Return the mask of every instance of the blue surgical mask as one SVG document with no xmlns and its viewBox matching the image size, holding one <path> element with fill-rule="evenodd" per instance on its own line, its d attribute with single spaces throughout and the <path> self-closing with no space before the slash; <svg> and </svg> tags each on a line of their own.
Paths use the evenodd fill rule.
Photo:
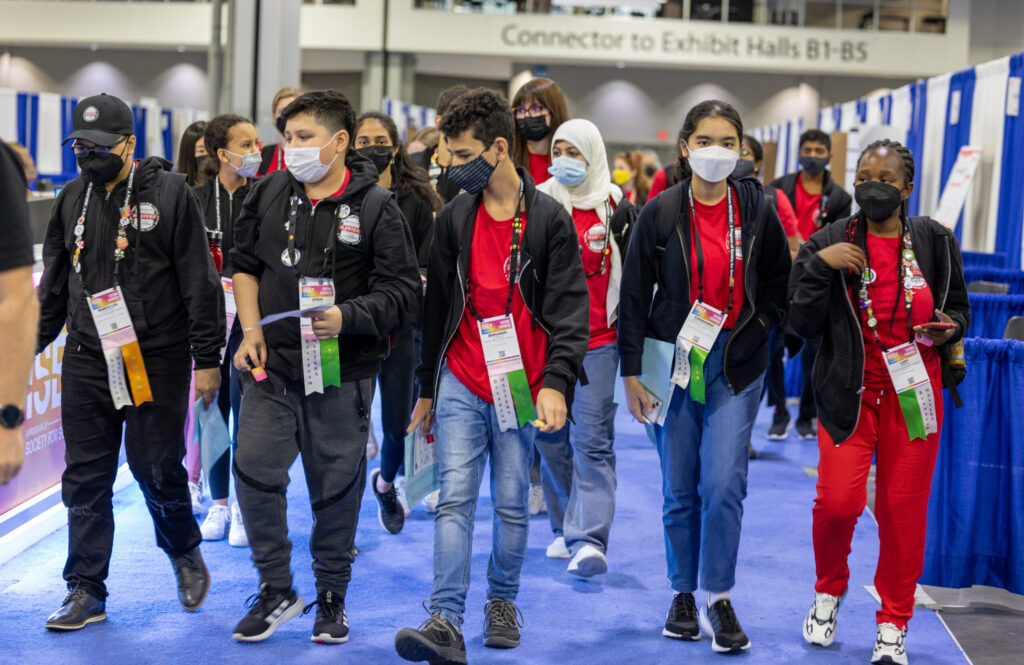
<svg viewBox="0 0 1024 665">
<path fill-rule="evenodd" d="M 548 172 L 554 177 L 556 181 L 566 187 L 572 187 L 577 185 L 583 180 L 586 175 L 586 165 L 583 161 L 567 156 L 559 156 L 553 160 L 552 165 L 548 168 Z"/>
<path fill-rule="evenodd" d="M 481 153 L 478 157 L 466 163 L 452 166 L 448 169 L 448 178 L 466 192 L 474 195 L 484 190 L 487 186 L 496 167 L 488 162 Z"/>
</svg>

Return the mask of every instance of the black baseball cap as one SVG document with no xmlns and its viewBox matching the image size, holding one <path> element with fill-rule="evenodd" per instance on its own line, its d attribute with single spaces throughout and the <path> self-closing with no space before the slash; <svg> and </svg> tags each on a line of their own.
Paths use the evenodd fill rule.
<svg viewBox="0 0 1024 665">
<path fill-rule="evenodd" d="M 105 93 L 80 100 L 75 109 L 73 120 L 73 132 L 64 140 L 63 145 L 74 139 L 82 139 L 101 146 L 112 146 L 125 136 L 134 134 L 134 123 L 132 111 L 126 103 L 117 97 Z"/>
</svg>

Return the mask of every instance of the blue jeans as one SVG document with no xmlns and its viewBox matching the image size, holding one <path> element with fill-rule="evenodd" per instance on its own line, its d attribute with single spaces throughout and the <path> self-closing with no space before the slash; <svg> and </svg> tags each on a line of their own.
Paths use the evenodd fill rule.
<svg viewBox="0 0 1024 665">
<path fill-rule="evenodd" d="M 519 589 L 520 573 L 526 553 L 529 522 L 529 472 L 536 429 L 530 424 L 519 430 L 500 431 L 494 406 L 476 396 L 444 367 L 435 403 L 435 423 L 433 427 L 438 445 L 440 494 L 434 528 L 434 583 L 431 598 L 432 610 L 456 625 L 461 625 L 470 578 L 473 523 L 480 484 L 485 466 L 490 455 L 491 493 L 494 514 L 493 519 L 492 551 L 488 567 L 488 599 L 498 598 L 514 602 Z"/>
<path fill-rule="evenodd" d="M 723 374 L 723 353 L 729 334 L 723 330 L 707 357 L 704 366 L 706 381 L 706 404 L 699 404 L 690 398 L 688 390 L 674 389 L 664 426 L 655 426 L 656 442 L 661 461 L 664 499 L 663 514 L 668 574 L 672 589 L 677 592 L 695 592 L 699 567 L 701 588 L 713 593 L 729 591 L 734 585 L 744 499 L 747 488 L 748 444 L 761 397 L 764 374 L 737 394 L 732 393 Z"/>
<path fill-rule="evenodd" d="M 616 484 L 614 443 L 614 421 L 616 410 L 614 391 L 618 362 L 617 344 L 613 342 L 588 351 L 584 360 L 584 366 L 589 382 L 585 387 L 577 383 L 573 405 L 575 424 L 569 423 L 556 434 L 537 434 L 537 447 L 542 457 L 542 480 L 549 518 L 555 535 L 562 535 L 571 554 L 575 555 L 585 544 L 591 544 L 603 552 L 607 552 L 608 538 L 614 514 Z"/>
</svg>

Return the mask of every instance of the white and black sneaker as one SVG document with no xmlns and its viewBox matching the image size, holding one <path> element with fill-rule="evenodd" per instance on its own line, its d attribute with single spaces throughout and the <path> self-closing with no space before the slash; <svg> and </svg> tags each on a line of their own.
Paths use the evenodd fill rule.
<svg viewBox="0 0 1024 665">
<path fill-rule="evenodd" d="M 697 641 L 701 636 L 697 609 L 693 593 L 676 593 L 674 597 L 663 628 L 662 635 L 671 639 Z"/>
<path fill-rule="evenodd" d="M 712 636 L 712 650 L 717 653 L 734 653 L 751 648 L 751 643 L 739 623 L 730 600 L 722 599 L 707 607 L 700 613 L 700 620 L 702 629 Z"/>
<path fill-rule="evenodd" d="M 377 481 L 380 476 L 380 469 L 374 469 L 370 476 L 369 481 L 378 504 L 378 520 L 382 527 L 390 534 L 398 534 L 404 526 L 405 514 L 394 483 L 389 491 L 381 493 L 377 488 Z"/>
<path fill-rule="evenodd" d="M 788 436 L 788 432 L 791 420 L 788 412 L 784 408 L 775 410 L 772 424 L 766 437 L 770 440 L 785 440 Z"/>
<path fill-rule="evenodd" d="M 349 627 L 343 598 L 332 591 L 323 591 L 318 594 L 317 600 L 307 606 L 302 610 L 304 615 L 311 611 L 313 607 L 317 607 L 316 616 L 311 641 L 320 644 L 342 644 L 348 641 L 349 635 Z"/>
<path fill-rule="evenodd" d="M 824 593 L 816 593 L 814 602 L 804 621 L 803 630 L 803 637 L 807 643 L 827 647 L 832 645 L 835 639 L 837 631 L 837 615 L 842 598 Z"/>
<path fill-rule="evenodd" d="M 890 663 L 900 665 L 907 665 L 908 661 L 905 643 L 907 629 L 899 629 L 894 624 L 887 622 L 878 625 L 876 643 L 874 647 L 871 664 Z"/>
<path fill-rule="evenodd" d="M 264 640 L 270 637 L 280 625 L 298 615 L 303 609 L 302 602 L 293 589 L 283 590 L 272 589 L 263 584 L 259 593 L 250 597 L 247 603 L 249 611 L 236 627 L 232 636 L 235 640 L 245 642 L 255 642 Z"/>
</svg>

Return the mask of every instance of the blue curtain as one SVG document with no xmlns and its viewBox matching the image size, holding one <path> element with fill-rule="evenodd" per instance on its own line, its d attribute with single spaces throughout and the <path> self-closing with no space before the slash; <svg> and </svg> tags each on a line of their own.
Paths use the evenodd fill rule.
<svg viewBox="0 0 1024 665">
<path fill-rule="evenodd" d="M 1022 220 L 1024 220 L 1024 198 L 1020 194 L 1020 185 L 1024 180 L 1024 165 L 1019 158 L 1024 145 L 1024 118 L 1019 115 L 1004 117 L 1003 154 L 1000 186 L 998 222 L 996 232 L 995 250 L 1006 255 L 1005 268 L 1023 268 L 1021 253 L 1022 237 Z M 1009 63 L 1009 76 L 1020 78 L 1024 75 L 1024 54 L 1018 54 L 1011 57 Z"/>
<path fill-rule="evenodd" d="M 1014 341 L 968 339 L 964 345 L 969 374 L 959 388 L 965 408 L 955 409 L 946 392 L 945 415 L 929 506 L 924 570 L 920 583 L 955 588 L 985 585 L 1003 588 L 1015 593 L 1024 593 L 1024 408 L 1024 342 Z"/>
<path fill-rule="evenodd" d="M 147 112 L 143 107 L 132 105 L 132 109 L 135 128 L 136 144 L 135 154 L 137 159 L 141 159 L 148 155 L 146 131 L 146 120 Z"/>
<path fill-rule="evenodd" d="M 1007 267 L 1007 254 L 1000 252 L 993 253 L 981 252 L 961 251 L 963 262 L 965 268 L 1003 268 Z M 1008 267 L 1012 268 L 1015 266 L 1011 265 Z"/>
<path fill-rule="evenodd" d="M 910 91 L 912 112 L 911 122 L 907 135 L 907 145 L 918 164 L 922 163 L 925 156 L 924 143 L 924 132 L 927 107 L 927 81 L 922 78 L 912 84 Z M 908 215 L 918 215 L 920 206 L 920 188 L 915 188 L 908 201 Z"/>
<path fill-rule="evenodd" d="M 165 158 L 169 161 L 174 162 L 173 125 L 172 111 L 164 108 L 161 112 L 161 121 L 163 124 L 162 135 Z"/>
<path fill-rule="evenodd" d="M 954 73 L 950 81 L 947 103 L 945 137 L 942 157 L 941 186 L 944 189 L 961 147 L 970 143 L 970 131 L 975 80 L 975 73 L 973 68 Z M 960 91 L 960 101 L 959 116 L 955 125 L 949 123 L 954 94 L 958 91 Z M 958 242 L 962 243 L 962 211 L 955 230 Z"/>
<path fill-rule="evenodd" d="M 999 268 L 985 268 L 965 267 L 964 271 L 965 281 L 968 283 L 975 281 L 987 281 L 1001 283 L 1009 284 L 1011 294 L 1024 294 L 1024 271 L 1018 270 L 1011 270 Z"/>
<path fill-rule="evenodd" d="M 1014 316 L 1024 316 L 1024 295 L 1007 295 L 976 293 L 970 293 L 969 297 L 972 321 L 968 332 L 971 337 L 994 339 L 1002 338 L 1008 320 Z"/>
</svg>

